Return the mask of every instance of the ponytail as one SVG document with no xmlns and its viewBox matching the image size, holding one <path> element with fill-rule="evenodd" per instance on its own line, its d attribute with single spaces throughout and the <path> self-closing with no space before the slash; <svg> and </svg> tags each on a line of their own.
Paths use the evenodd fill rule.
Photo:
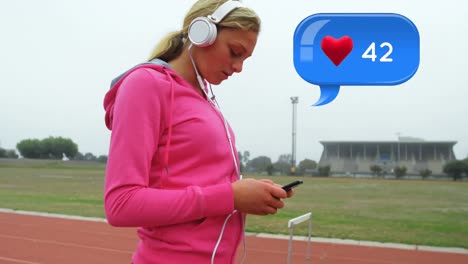
<svg viewBox="0 0 468 264">
<path fill-rule="evenodd" d="M 174 59 L 179 56 L 182 52 L 184 43 L 184 34 L 180 31 L 176 31 L 170 33 L 164 38 L 160 41 L 153 51 L 149 59 L 150 60 L 158 58 L 164 61 L 168 62 Z"/>
</svg>

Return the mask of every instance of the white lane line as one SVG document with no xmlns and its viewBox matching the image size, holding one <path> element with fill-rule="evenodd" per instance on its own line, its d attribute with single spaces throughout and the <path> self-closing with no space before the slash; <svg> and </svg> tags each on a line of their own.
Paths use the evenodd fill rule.
<svg viewBox="0 0 468 264">
<path fill-rule="evenodd" d="M 0 208 L 0 212 L 7 213 L 11 213 L 24 215 L 39 216 L 44 217 L 57 218 L 75 220 L 82 220 L 87 221 L 102 222 L 107 223 L 107 221 L 105 218 L 91 217 L 75 216 L 59 214 L 52 213 L 34 212 L 30 211 L 14 210 L 6 208 Z"/>
<path fill-rule="evenodd" d="M 0 255 L 0 260 L 2 260 L 16 263 L 29 264 L 41 264 L 38 262 L 34 262 L 23 260 L 10 258 L 2 257 Z"/>
<path fill-rule="evenodd" d="M 133 253 L 132 251 L 122 250 L 113 249 L 101 247 L 89 246 L 73 243 L 62 242 L 50 240 L 37 239 L 22 237 L 16 236 L 4 235 L 0 234 L 0 237 L 11 239 L 21 240 L 31 242 L 37 243 L 50 244 L 69 247 L 85 248 L 86 249 L 99 250 L 111 252 L 116 253 L 122 253 L 129 254 Z"/>
</svg>

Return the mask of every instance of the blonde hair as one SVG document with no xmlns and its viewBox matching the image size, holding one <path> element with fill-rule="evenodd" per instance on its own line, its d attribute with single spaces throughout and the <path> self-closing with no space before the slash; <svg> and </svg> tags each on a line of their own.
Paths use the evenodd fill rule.
<svg viewBox="0 0 468 264">
<path fill-rule="evenodd" d="M 165 36 L 158 44 L 153 51 L 149 60 L 156 58 L 158 58 L 167 62 L 177 58 L 182 52 L 188 32 L 188 28 L 193 19 L 201 16 L 205 17 L 212 14 L 220 5 L 229 0 L 198 0 L 191 8 L 184 18 L 182 30 L 172 32 Z M 239 7 L 230 12 L 222 21 L 217 24 L 218 29 L 223 28 L 231 28 L 244 30 L 259 33 L 261 22 L 259 17 L 252 9 L 245 7 Z"/>
</svg>

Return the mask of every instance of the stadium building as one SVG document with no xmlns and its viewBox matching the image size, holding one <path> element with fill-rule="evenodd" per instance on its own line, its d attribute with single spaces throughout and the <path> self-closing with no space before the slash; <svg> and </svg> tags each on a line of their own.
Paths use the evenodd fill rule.
<svg viewBox="0 0 468 264">
<path fill-rule="evenodd" d="M 408 175 L 418 175 L 421 170 L 428 169 L 432 171 L 432 175 L 443 175 L 443 167 L 446 162 L 456 159 L 454 154 L 453 147 L 457 142 L 455 141 L 426 141 L 422 139 L 410 137 L 399 137 L 397 141 L 320 141 L 324 148 L 319 162 L 319 166 L 331 166 L 331 172 L 335 173 L 356 174 L 367 174 L 371 173 L 370 167 L 373 165 L 378 165 L 387 173 L 392 173 L 394 166 L 406 166 Z"/>
</svg>

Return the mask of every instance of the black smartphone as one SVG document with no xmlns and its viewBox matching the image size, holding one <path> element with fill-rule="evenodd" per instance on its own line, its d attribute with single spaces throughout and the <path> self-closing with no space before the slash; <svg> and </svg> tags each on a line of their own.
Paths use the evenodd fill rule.
<svg viewBox="0 0 468 264">
<path fill-rule="evenodd" d="M 289 191 L 292 188 L 303 183 L 303 181 L 301 180 L 297 180 L 295 181 L 290 183 L 283 186 L 282 187 L 285 191 Z"/>
</svg>

